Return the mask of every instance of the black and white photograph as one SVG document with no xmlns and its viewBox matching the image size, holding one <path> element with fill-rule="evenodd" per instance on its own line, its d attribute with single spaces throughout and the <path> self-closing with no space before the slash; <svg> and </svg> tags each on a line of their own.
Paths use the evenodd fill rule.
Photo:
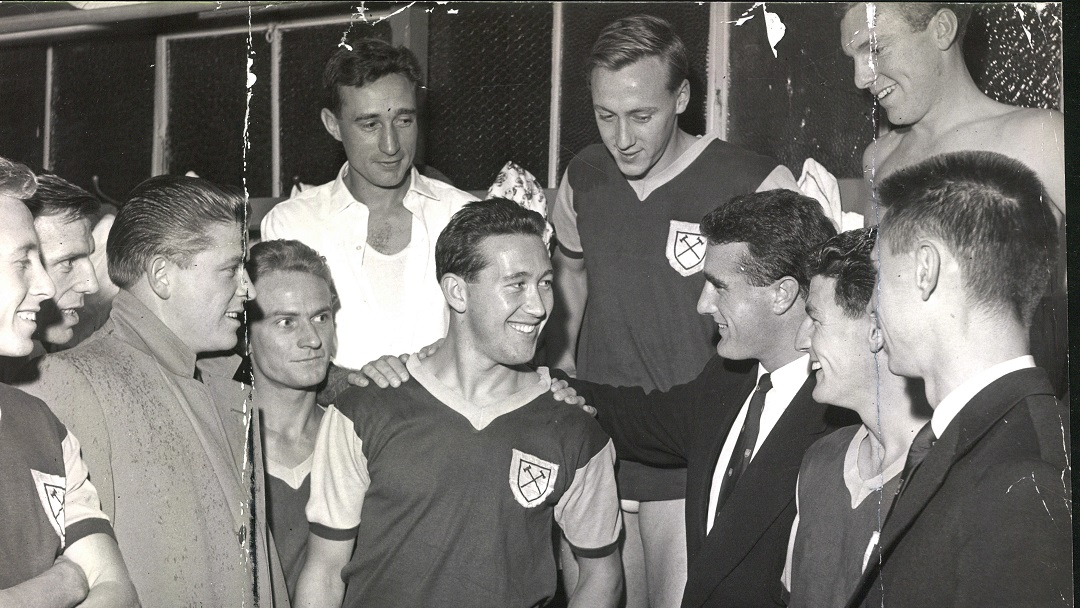
<svg viewBox="0 0 1080 608">
<path fill-rule="evenodd" d="M 962 608 L 1075 606 L 1075 596 L 1066 181 L 1067 91 L 1076 25 L 1062 2 L 672 2 L 8 1 L 0 1 L 0 608 L 134 607 L 399 608 Z"/>
</svg>

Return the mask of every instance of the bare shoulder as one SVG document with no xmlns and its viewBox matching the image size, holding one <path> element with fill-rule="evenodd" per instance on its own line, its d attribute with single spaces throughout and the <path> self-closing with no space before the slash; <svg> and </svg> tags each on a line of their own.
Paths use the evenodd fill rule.
<svg viewBox="0 0 1080 608">
<path fill-rule="evenodd" d="M 882 136 L 874 139 L 867 147 L 864 152 L 862 165 L 864 177 L 869 183 L 879 180 L 908 163 L 904 160 L 903 144 L 908 129 L 897 129 L 888 132 Z"/>
<path fill-rule="evenodd" d="M 1003 116 L 1003 125 L 1012 130 L 1035 131 L 1049 135 L 1056 134 L 1060 136 L 1063 142 L 1064 124 L 1064 116 L 1059 110 L 1036 108 L 1022 108 L 1018 107 Z"/>
</svg>

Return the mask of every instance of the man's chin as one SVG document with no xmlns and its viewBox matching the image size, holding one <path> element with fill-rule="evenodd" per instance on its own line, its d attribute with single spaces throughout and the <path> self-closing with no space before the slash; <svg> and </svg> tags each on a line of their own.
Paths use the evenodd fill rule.
<svg viewBox="0 0 1080 608">
<path fill-rule="evenodd" d="M 39 339 L 45 343 L 54 346 L 64 346 L 69 344 L 74 338 L 74 328 L 63 326 L 53 326 L 46 328 L 43 332 L 39 332 Z"/>
</svg>

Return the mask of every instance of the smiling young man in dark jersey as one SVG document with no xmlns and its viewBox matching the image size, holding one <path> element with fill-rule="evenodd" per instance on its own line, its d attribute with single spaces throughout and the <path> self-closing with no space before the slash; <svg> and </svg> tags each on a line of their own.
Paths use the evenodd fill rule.
<svg viewBox="0 0 1080 608">
<path fill-rule="evenodd" d="M 571 607 L 616 606 L 621 594 L 622 577 L 617 542 L 622 526 L 614 484 L 614 447 L 596 422 L 578 407 L 557 402 L 551 394 L 548 372 L 526 368 L 553 303 L 551 263 L 543 240 L 544 218 L 505 199 L 470 204 L 452 218 L 436 244 L 437 275 L 452 316 L 444 345 L 427 359 L 408 359 L 410 378 L 394 391 L 374 387 L 349 389 L 325 414 L 316 444 L 307 513 L 311 526 L 308 560 L 299 580 L 298 606 L 413 606 L 528 607 L 544 605 L 556 592 L 556 571 L 550 526 L 557 522 L 573 546 L 582 577 L 569 593 Z"/>
</svg>

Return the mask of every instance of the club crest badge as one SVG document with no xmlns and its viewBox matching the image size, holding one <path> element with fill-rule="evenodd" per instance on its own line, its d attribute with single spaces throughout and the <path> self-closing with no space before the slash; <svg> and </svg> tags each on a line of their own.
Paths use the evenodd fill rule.
<svg viewBox="0 0 1080 608">
<path fill-rule="evenodd" d="M 672 268 L 685 278 L 702 270 L 707 244 L 707 240 L 700 232 L 699 224 L 673 220 L 670 223 L 666 249 L 666 256 Z"/>
<path fill-rule="evenodd" d="M 524 507 L 529 508 L 539 505 L 550 495 L 554 488 L 559 466 L 512 448 L 512 458 L 509 475 L 510 487 L 516 501 Z"/>
<path fill-rule="evenodd" d="M 31 469 L 32 474 L 41 504 L 48 520 L 58 535 L 61 541 L 61 548 L 65 547 L 65 507 L 66 481 L 65 477 L 47 474 Z"/>
</svg>

